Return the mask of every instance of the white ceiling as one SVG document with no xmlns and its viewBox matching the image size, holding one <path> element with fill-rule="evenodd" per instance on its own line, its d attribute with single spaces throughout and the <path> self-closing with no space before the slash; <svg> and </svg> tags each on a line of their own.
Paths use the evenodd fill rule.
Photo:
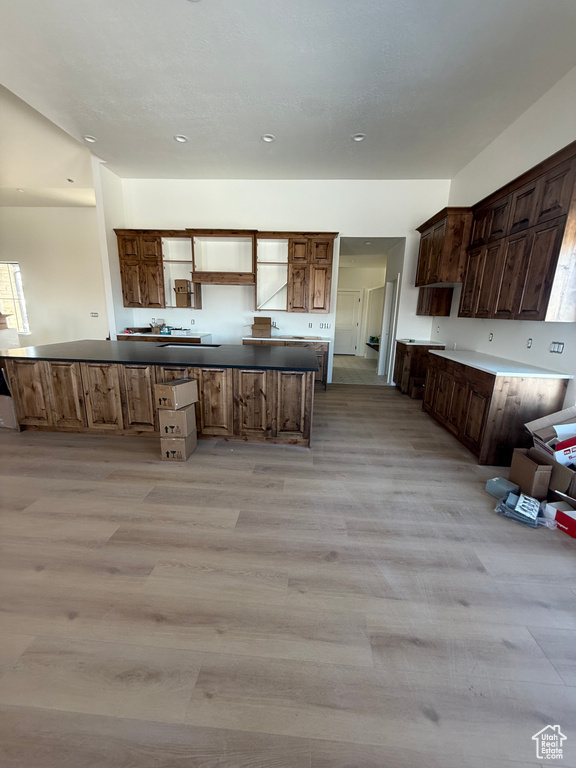
<svg viewBox="0 0 576 768">
<path fill-rule="evenodd" d="M 0 82 L 75 138 L 88 133 L 99 138 L 94 150 L 122 177 L 195 178 L 450 178 L 576 64 L 576 2 L 572 0 L 206 0 L 2 0 L 0 7 Z M 275 133 L 278 141 L 266 145 L 259 139 L 262 133 Z M 173 141 L 174 134 L 185 134 L 191 140 L 182 146 Z M 361 144 L 351 141 L 351 135 L 361 131 L 368 137 Z"/>
<path fill-rule="evenodd" d="M 405 239 L 403 238 L 340 237 L 340 253 L 339 268 L 350 268 L 385 267 L 387 262 L 387 254 L 393 247 L 401 242 Z"/>
</svg>

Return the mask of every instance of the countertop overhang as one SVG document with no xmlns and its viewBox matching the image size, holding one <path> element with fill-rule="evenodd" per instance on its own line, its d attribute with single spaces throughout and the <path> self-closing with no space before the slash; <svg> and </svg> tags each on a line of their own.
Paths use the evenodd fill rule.
<svg viewBox="0 0 576 768">
<path fill-rule="evenodd" d="M 51 360 L 71 362 L 91 362 L 129 364 L 172 365 L 199 367 L 251 368 L 264 370 L 317 371 L 318 365 L 315 353 L 311 349 L 296 347 L 272 346 L 221 345 L 217 347 L 208 347 L 200 344 L 196 344 L 180 348 L 167 348 L 162 345 L 170 343 L 169 336 L 166 341 L 156 344 L 148 342 L 134 342 L 128 345 L 122 341 L 83 340 L 0 351 L 0 359 Z"/>
<path fill-rule="evenodd" d="M 535 366 L 473 351 L 463 350 L 430 350 L 430 354 L 439 356 L 460 364 L 475 368 L 481 371 L 498 376 L 530 377 L 536 378 L 573 379 L 574 375 L 550 370 Z"/>
</svg>

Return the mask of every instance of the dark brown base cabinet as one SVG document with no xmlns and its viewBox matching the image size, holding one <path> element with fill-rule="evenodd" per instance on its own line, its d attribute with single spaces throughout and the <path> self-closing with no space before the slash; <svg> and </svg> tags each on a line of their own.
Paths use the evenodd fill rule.
<svg viewBox="0 0 576 768">
<path fill-rule="evenodd" d="M 494 375 L 431 353 L 429 360 L 422 408 L 458 439 L 464 445 L 477 456 L 480 464 L 509 466 L 514 448 L 527 446 L 530 441 L 524 423 L 562 409 L 567 383 L 566 379 Z"/>
<path fill-rule="evenodd" d="M 322 385 L 325 391 L 327 387 L 328 358 L 329 348 L 329 343 L 320 341 L 309 340 L 285 339 L 273 339 L 273 340 L 253 338 L 243 338 L 242 345 L 257 346 L 291 346 L 308 348 L 314 350 L 317 360 L 318 366 L 318 370 L 315 374 L 315 380 L 316 384 Z"/>
<path fill-rule="evenodd" d="M 158 435 L 158 424 L 153 395 L 154 384 L 186 377 L 198 380 L 200 399 L 196 406 L 199 437 L 305 445 L 310 444 L 314 389 L 314 372 L 254 369 L 208 368 L 130 364 L 25 360 L 5 360 L 19 424 L 26 428 L 68 432 L 88 432 L 109 434 Z"/>
<path fill-rule="evenodd" d="M 429 349 L 444 349 L 444 345 L 418 344 L 410 344 L 400 341 L 396 341 L 396 347 L 394 373 L 394 380 L 395 384 L 400 390 L 402 394 L 408 394 L 410 389 L 410 379 L 425 379 L 430 357 L 428 353 Z"/>
</svg>

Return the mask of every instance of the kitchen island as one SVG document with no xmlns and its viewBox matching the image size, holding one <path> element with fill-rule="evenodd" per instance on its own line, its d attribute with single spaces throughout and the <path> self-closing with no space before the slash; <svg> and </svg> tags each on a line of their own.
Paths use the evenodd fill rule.
<svg viewBox="0 0 576 768">
<path fill-rule="evenodd" d="M 170 343 L 95 341 L 86 340 L 2 351 L 0 357 L 6 368 L 20 427 L 55 431 L 115 434 L 159 434 L 153 384 L 183 378 L 192 378 L 198 380 L 197 422 L 199 437 L 304 445 L 310 444 L 314 391 L 314 377 L 318 367 L 315 354 L 309 349 L 277 347 L 254 347 L 235 345 L 186 345 Z"/>
</svg>

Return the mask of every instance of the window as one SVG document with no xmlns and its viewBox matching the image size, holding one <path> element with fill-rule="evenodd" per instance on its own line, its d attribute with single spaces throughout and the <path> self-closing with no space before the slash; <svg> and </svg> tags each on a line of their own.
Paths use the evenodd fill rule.
<svg viewBox="0 0 576 768">
<path fill-rule="evenodd" d="M 20 333 L 29 333 L 29 327 L 25 301 L 22 286 L 20 268 L 18 264 L 14 262 L 8 263 L 0 263 L 0 312 L 12 316 L 7 319 L 7 326 L 14 328 Z"/>
</svg>

